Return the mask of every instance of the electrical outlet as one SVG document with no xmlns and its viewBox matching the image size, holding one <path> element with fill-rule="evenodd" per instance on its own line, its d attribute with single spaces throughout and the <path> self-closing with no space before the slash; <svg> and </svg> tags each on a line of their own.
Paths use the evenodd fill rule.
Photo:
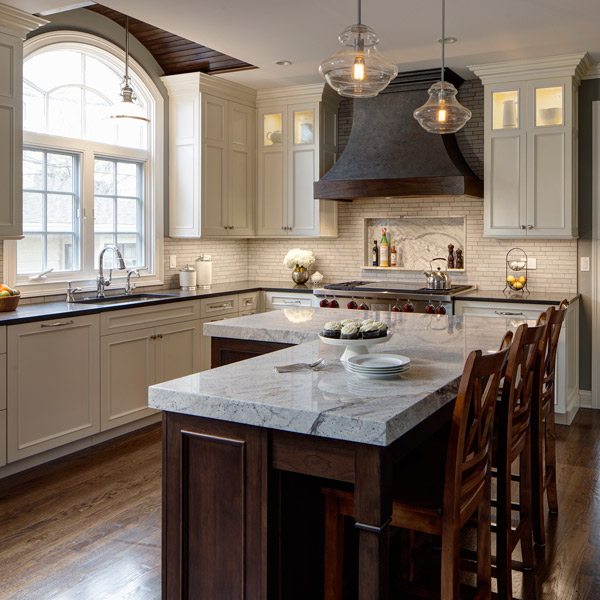
<svg viewBox="0 0 600 600">
<path fill-rule="evenodd" d="M 527 268 L 530 270 L 536 270 L 537 268 L 537 258 L 528 257 L 527 262 Z"/>
<path fill-rule="evenodd" d="M 169 268 L 172 269 L 176 269 L 177 267 L 177 256 L 175 255 L 170 255 L 169 258 Z"/>
<path fill-rule="evenodd" d="M 590 257 L 585 256 L 587 257 L 580 257 L 580 270 L 583 272 L 589 272 L 590 270 Z"/>
</svg>

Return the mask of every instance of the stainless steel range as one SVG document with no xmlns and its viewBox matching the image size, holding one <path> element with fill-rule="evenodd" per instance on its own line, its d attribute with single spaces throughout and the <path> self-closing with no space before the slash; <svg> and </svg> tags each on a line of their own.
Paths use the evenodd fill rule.
<svg viewBox="0 0 600 600">
<path fill-rule="evenodd" d="M 453 306 L 452 297 L 459 293 L 472 289 L 471 285 L 453 285 L 447 290 L 434 290 L 415 284 L 400 282 L 349 281 L 337 283 L 327 284 L 313 292 L 320 300 L 321 307 L 355 308 L 377 310 L 387 310 L 399 312 L 410 312 L 446 314 L 453 314 Z"/>
</svg>

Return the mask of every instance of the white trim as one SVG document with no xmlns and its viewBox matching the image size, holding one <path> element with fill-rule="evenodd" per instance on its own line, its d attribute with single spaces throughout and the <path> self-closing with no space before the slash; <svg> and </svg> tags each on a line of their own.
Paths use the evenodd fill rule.
<svg viewBox="0 0 600 600">
<path fill-rule="evenodd" d="M 592 407 L 600 410 L 600 306 L 600 245 L 599 241 L 600 227 L 600 101 L 593 101 L 592 106 L 592 226 L 592 263 L 591 267 L 592 277 L 592 358 L 591 362 L 592 370 Z"/>
<path fill-rule="evenodd" d="M 208 93 L 215 96 L 229 99 L 253 108 L 255 107 L 256 97 L 256 90 L 232 81 L 201 73 L 188 73 L 184 74 L 172 75 L 160 77 L 167 88 L 170 96 L 174 95 L 178 96 L 184 94 L 196 95 L 200 93 Z"/>
<path fill-rule="evenodd" d="M 494 83 L 524 81 L 541 78 L 573 77 L 577 84 L 593 65 L 587 52 L 581 52 L 551 57 L 543 57 L 535 59 L 525 59 L 485 64 L 471 65 L 467 67 L 481 79 L 484 85 Z"/>
<path fill-rule="evenodd" d="M 341 103 L 341 97 L 336 93 L 326 84 L 309 84 L 307 85 L 291 86 L 278 88 L 262 89 L 257 92 L 257 103 L 263 106 L 272 103 L 279 103 L 284 100 L 286 104 L 310 102 L 321 102 L 323 101 L 335 104 Z"/>
<path fill-rule="evenodd" d="M 579 390 L 579 408 L 593 408 L 592 403 L 592 392 L 589 390 Z"/>
<path fill-rule="evenodd" d="M 146 197 L 149 201 L 145 203 L 147 212 L 145 237 L 146 243 L 154 241 L 154 251 L 146 254 L 150 272 L 139 281 L 140 286 L 161 285 L 164 281 L 163 230 L 164 202 L 164 100 L 160 91 L 152 79 L 136 61 L 130 57 L 130 64 L 132 80 L 137 93 L 142 96 L 148 107 L 151 123 L 148 134 L 148 150 L 143 150 L 109 145 L 85 140 L 69 141 L 68 149 L 81 148 L 81 153 L 91 151 L 111 156 L 125 157 L 138 158 L 148 161 L 145 175 Z M 112 63 L 118 70 L 124 67 L 125 51 L 110 42 L 92 34 L 73 31 L 53 31 L 36 36 L 24 43 L 24 59 L 50 46 L 81 49 L 82 44 L 89 51 Z M 44 284 L 19 284 L 23 296 L 37 296 L 64 292 L 67 281 L 72 280 L 77 287 L 92 287 L 94 283 L 85 272 L 78 280 L 75 274 L 46 279 Z M 4 245 L 4 280 L 14 285 L 16 281 L 16 242 L 6 241 Z M 25 142 L 44 145 L 48 147 L 65 148 L 66 139 L 55 136 L 25 132 Z M 115 284 L 124 279 L 115 272 Z"/>
<path fill-rule="evenodd" d="M 0 4 L 0 32 L 15 36 L 23 40 L 28 33 L 40 27 L 49 23 L 46 19 L 40 18 L 10 6 L 4 4 Z"/>
</svg>

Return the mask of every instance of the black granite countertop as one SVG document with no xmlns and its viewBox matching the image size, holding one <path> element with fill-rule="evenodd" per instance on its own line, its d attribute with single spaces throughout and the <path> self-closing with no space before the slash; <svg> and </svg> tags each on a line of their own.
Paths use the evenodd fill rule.
<svg viewBox="0 0 600 600">
<path fill-rule="evenodd" d="M 484 301 L 495 302 L 518 303 L 544 304 L 549 305 L 559 305 L 562 300 L 566 298 L 571 303 L 579 299 L 579 294 L 575 293 L 532 292 L 528 294 L 517 294 L 507 295 L 501 291 L 493 290 L 484 290 L 476 289 L 457 294 L 454 298 L 454 302 L 463 301 Z"/>
<path fill-rule="evenodd" d="M 114 303 L 106 302 L 98 304 L 67 303 L 63 301 L 47 302 L 32 304 L 20 304 L 15 311 L 7 312 L 0 312 L 0 325 L 8 325 L 50 319 L 66 318 L 114 310 L 169 303 L 187 300 L 208 298 L 230 294 L 235 294 L 261 290 L 268 291 L 312 293 L 313 289 L 312 285 L 295 286 L 292 281 L 241 281 L 214 285 L 209 289 L 199 289 L 192 291 L 184 291 L 179 289 L 155 290 L 148 293 L 166 294 L 170 296 L 125 303 Z M 144 289 L 139 287 L 135 293 L 145 293 Z M 87 292 L 85 296 L 91 296 L 92 292 Z"/>
</svg>

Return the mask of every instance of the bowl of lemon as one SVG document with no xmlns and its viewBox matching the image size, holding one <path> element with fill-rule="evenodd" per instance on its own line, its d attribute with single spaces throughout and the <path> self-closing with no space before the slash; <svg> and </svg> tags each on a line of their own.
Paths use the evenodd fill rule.
<svg viewBox="0 0 600 600">
<path fill-rule="evenodd" d="M 16 310 L 21 297 L 19 290 L 11 288 L 4 284 L 0 284 L 0 312 L 8 312 Z"/>
</svg>

